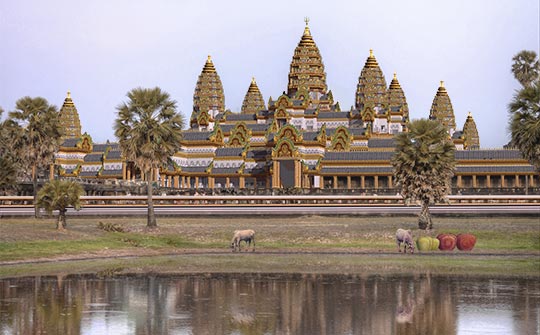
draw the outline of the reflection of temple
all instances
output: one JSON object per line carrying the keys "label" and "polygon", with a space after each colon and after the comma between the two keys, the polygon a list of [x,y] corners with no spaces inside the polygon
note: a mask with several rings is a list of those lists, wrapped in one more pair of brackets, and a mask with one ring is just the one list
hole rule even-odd
{"label": "reflection of temple", "polygon": [[[154,176],[163,186],[179,188],[315,188],[376,190],[393,188],[392,168],[390,162],[394,150],[393,135],[408,129],[409,110],[404,92],[395,73],[389,85],[371,49],[360,75],[355,95],[355,105],[344,112],[327,87],[325,70],[319,50],[307,24],[293,55],[288,76],[287,91],[275,99],[270,97],[266,106],[256,81],[252,79],[240,111],[236,113],[226,110],[222,83],[212,60],[209,55],[195,87],[193,111],[189,120],[190,129],[185,130],[180,150],[172,157],[171,162]],[[540,186],[539,176],[517,150],[480,150],[480,140],[475,122],[470,112],[461,130],[457,129],[453,108],[446,88],[442,81],[434,97],[429,117],[440,121],[447,129],[456,147],[457,170],[453,182],[455,188],[519,188]],[[68,134],[57,156],[60,175],[90,178],[115,178],[132,179],[141,177],[134,167],[122,160],[117,143],[93,144],[89,134],[81,135],[77,112],[68,94],[61,110],[68,128],[78,130]]]}
{"label": "reflection of temple", "polygon": [[89,276],[30,277],[0,280],[0,333],[5,334],[177,334],[446,334],[456,334],[458,326],[464,323],[460,318],[461,309],[468,308],[487,315],[496,326],[500,317],[510,316],[508,323],[497,326],[513,329],[521,334],[534,334],[540,318],[537,313],[539,286],[536,280],[493,279],[489,281],[459,277],[401,276],[314,275],[304,274],[276,275],[222,274],[215,276],[167,276],[155,275],[119,277],[99,279]]}

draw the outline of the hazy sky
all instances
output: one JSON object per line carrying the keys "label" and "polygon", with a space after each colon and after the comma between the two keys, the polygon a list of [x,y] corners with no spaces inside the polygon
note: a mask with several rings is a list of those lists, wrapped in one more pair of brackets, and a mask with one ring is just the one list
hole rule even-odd
{"label": "hazy sky", "polygon": [[290,62],[304,29],[304,17],[309,17],[311,33],[321,52],[327,75],[327,84],[344,111],[353,105],[359,75],[372,47],[388,83],[395,71],[407,98],[412,118],[427,117],[440,80],[444,80],[453,105],[458,129],[462,128],[468,112],[471,111],[479,129],[481,146],[485,148],[500,147],[508,142],[507,105],[518,85],[510,71],[513,55],[524,49],[539,51],[539,0],[367,1],[243,1],[103,0],[83,1],[51,0],[0,0],[0,107],[7,111],[13,110],[16,100],[24,96],[42,96],[60,108],[69,89],[80,116],[83,130],[89,133],[96,143],[115,139],[112,128],[118,106],[131,88],[158,86],[170,93],[188,122],[192,109],[194,88],[207,56],[211,55],[224,87],[226,108],[238,112],[253,75],[267,103],[269,96],[276,98],[286,89]]}

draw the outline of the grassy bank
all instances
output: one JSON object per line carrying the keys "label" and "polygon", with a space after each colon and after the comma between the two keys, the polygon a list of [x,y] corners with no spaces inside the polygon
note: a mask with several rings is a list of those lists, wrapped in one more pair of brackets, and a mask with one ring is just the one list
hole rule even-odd
{"label": "grassy bank", "polygon": [[[489,217],[436,218],[434,236],[441,232],[461,233],[466,232],[476,234],[478,241],[475,250],[466,253],[458,251],[444,253],[439,251],[405,256],[397,253],[394,237],[396,228],[413,229],[415,238],[426,233],[416,230],[415,217],[330,217],[306,216],[294,218],[273,217],[237,218],[210,217],[206,218],[159,218],[157,230],[145,229],[145,218],[68,218],[68,231],[56,232],[54,219],[36,219],[4,218],[0,221],[0,270],[0,276],[84,272],[196,272],[262,272],[399,273],[412,271],[423,272],[472,274],[508,274],[520,276],[540,276],[540,223],[538,218],[514,217]],[[257,233],[257,252],[253,254],[231,254],[228,246],[234,229],[254,229]],[[97,227],[99,222],[120,226],[124,232],[107,232]],[[68,259],[82,259],[75,262],[49,262]],[[36,261],[47,261],[39,264],[13,264]],[[113,258],[119,256],[140,256],[133,258]]]}

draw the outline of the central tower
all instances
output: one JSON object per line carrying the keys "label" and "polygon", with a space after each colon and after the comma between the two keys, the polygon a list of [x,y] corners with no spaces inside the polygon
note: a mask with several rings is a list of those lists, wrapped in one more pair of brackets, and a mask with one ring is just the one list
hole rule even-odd
{"label": "central tower", "polygon": [[319,100],[319,97],[327,93],[326,74],[324,71],[324,65],[319,50],[312,37],[308,25],[309,19],[305,18],[306,25],[300,41],[295,49],[290,68],[288,79],[288,87],[287,95],[293,99],[298,91],[307,91],[312,99]]}

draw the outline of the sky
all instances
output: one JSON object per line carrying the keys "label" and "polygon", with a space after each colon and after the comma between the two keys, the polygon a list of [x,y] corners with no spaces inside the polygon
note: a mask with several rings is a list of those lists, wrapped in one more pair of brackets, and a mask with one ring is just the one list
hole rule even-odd
{"label": "sky", "polygon": [[290,63],[305,26],[304,18],[308,16],[311,33],[321,53],[327,75],[327,85],[344,111],[353,106],[358,78],[371,48],[389,84],[395,71],[406,96],[412,119],[427,117],[440,81],[444,81],[453,105],[458,130],[462,128],[469,111],[477,123],[482,148],[500,148],[509,141],[507,106],[519,85],[510,72],[513,56],[524,49],[540,52],[540,1],[536,0],[370,1],[290,1],[275,0],[271,1],[238,0],[220,1],[190,0],[47,0],[0,0],[0,106],[7,112],[13,110],[17,99],[26,96],[41,96],[60,108],[69,90],[79,113],[83,132],[88,132],[95,142],[115,141],[113,127],[118,105],[126,100],[126,93],[136,87],[159,87],[171,94],[188,125],[192,109],[194,88],[207,58],[210,54],[224,87],[226,108],[238,113],[252,77],[256,80],[266,103],[271,95],[274,99],[286,90]]}

